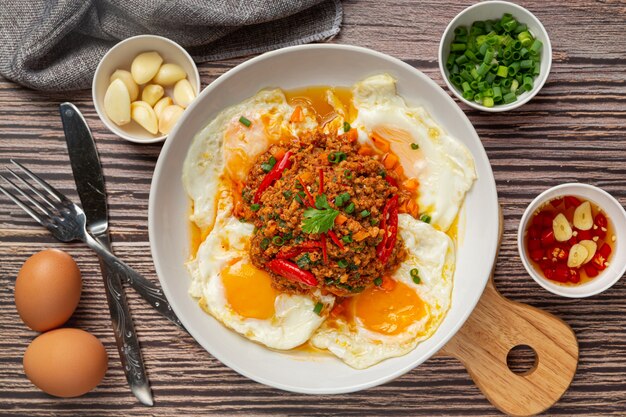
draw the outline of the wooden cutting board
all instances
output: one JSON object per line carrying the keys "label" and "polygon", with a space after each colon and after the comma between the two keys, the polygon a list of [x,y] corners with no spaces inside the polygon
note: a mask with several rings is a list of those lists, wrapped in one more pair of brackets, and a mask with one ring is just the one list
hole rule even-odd
{"label": "wooden cutting board", "polygon": [[[531,416],[545,411],[557,402],[569,387],[577,369],[579,349],[576,337],[570,326],[556,316],[526,304],[511,301],[502,296],[494,287],[493,271],[480,300],[465,324],[439,353],[439,355],[452,356],[462,362],[471,377],[490,402],[502,412],[515,416]],[[531,347],[536,353],[535,365],[523,374],[514,373],[507,365],[507,357],[512,348],[525,345]],[[502,236],[503,216],[500,212],[500,240]]]}

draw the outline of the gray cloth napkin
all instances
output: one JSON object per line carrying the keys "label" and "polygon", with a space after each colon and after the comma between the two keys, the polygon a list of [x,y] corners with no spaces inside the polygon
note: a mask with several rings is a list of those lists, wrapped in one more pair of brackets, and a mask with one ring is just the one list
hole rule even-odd
{"label": "gray cloth napkin", "polygon": [[34,89],[56,91],[88,88],[98,62],[111,46],[125,38],[141,34],[157,34],[171,39],[184,46],[196,61],[201,62],[257,53],[287,46],[329,39],[339,32],[342,16],[342,6],[338,0],[125,0],[0,0],[0,74],[13,81]]}

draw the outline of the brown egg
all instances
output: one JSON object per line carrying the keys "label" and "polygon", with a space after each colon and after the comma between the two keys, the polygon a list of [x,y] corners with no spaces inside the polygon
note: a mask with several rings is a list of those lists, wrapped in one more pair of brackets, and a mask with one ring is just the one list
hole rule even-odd
{"label": "brown egg", "polygon": [[35,254],[26,260],[18,275],[15,286],[15,302],[19,315],[27,326],[34,330],[43,332],[63,325],[70,317],[78,305],[80,298],[82,283],[80,271],[77,265],[70,255],[62,251],[54,249],[48,249]]}
{"label": "brown egg", "polygon": [[105,375],[108,364],[108,358],[105,348],[97,338],[83,330],[70,328],[61,328],[44,333],[35,338],[26,350],[23,361],[25,373],[29,380],[40,389],[48,394],[60,397],[75,397],[85,394],[97,386]]}

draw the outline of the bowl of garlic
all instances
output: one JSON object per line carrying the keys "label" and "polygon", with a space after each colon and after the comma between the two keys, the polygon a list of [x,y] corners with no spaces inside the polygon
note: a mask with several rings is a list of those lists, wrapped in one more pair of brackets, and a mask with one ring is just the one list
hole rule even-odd
{"label": "bowl of garlic", "polygon": [[99,63],[94,76],[92,87],[93,102],[100,119],[113,133],[131,142],[146,144],[164,141],[189,104],[194,100],[200,90],[200,77],[196,66],[190,55],[178,44],[166,38],[152,35],[140,35],[121,41],[108,51]]}

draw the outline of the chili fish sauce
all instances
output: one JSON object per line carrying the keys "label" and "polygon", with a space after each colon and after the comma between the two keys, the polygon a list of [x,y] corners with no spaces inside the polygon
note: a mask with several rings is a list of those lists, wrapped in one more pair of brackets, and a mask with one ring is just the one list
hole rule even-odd
{"label": "chili fish sauce", "polygon": [[536,211],[530,221],[525,234],[525,242],[527,253],[534,266],[546,279],[565,285],[578,285],[592,280],[607,268],[615,245],[616,237],[610,221],[603,210],[593,202],[574,196],[563,196],[547,202]]}

